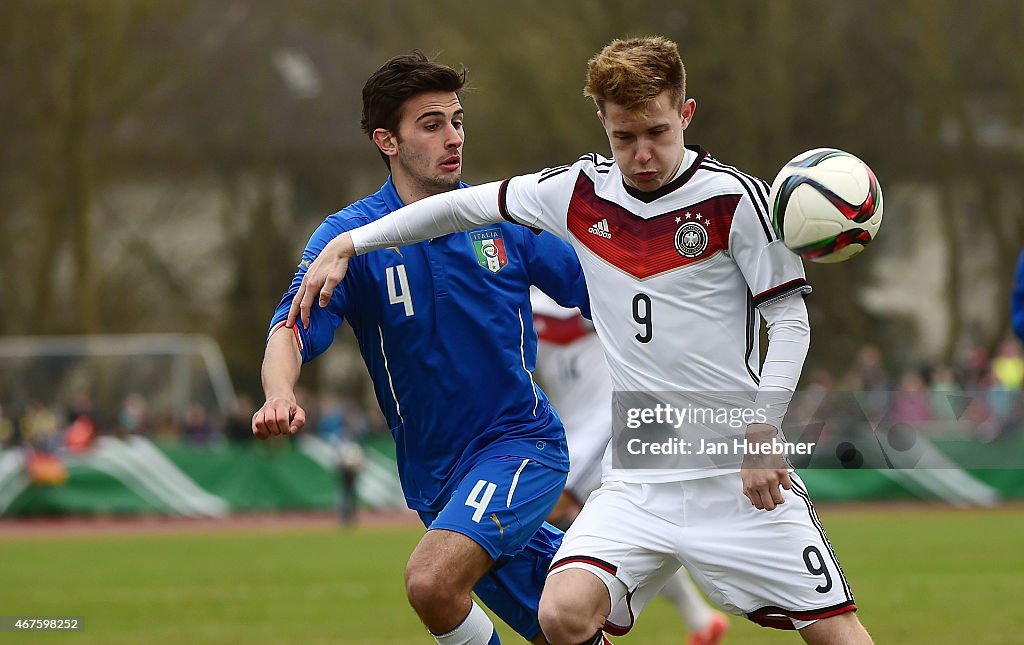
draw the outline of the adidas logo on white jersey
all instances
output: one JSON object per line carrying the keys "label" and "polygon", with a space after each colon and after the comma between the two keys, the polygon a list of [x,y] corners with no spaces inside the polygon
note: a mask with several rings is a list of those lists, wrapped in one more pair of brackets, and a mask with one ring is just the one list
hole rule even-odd
{"label": "adidas logo on white jersey", "polygon": [[607,219],[603,219],[588,228],[589,233],[603,237],[607,239],[611,239],[612,235],[610,231]]}

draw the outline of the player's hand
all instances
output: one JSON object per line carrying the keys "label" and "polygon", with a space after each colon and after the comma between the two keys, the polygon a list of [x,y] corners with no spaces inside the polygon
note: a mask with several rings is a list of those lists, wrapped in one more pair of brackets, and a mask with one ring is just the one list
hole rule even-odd
{"label": "player's hand", "polygon": [[756,509],[771,511],[785,502],[779,486],[791,491],[792,485],[787,464],[782,454],[751,454],[750,445],[770,446],[777,435],[777,429],[767,424],[753,424],[747,427],[746,442],[748,449],[743,458],[741,469],[741,476],[744,494]]}
{"label": "player's hand", "polygon": [[278,396],[269,398],[264,404],[254,415],[252,421],[252,431],[255,437],[265,440],[274,435],[293,435],[305,425],[306,414],[293,397]]}
{"label": "player's hand", "polygon": [[320,307],[326,307],[332,297],[334,290],[346,275],[349,259],[355,256],[354,247],[350,235],[346,232],[331,240],[308,268],[297,292],[293,298],[286,323],[287,328],[294,326],[296,319],[300,317],[304,328],[308,329],[311,309],[315,298]]}

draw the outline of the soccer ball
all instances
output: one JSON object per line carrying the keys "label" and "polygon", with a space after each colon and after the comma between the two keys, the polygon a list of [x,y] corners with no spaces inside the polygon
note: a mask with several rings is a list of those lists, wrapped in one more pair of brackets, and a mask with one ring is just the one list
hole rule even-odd
{"label": "soccer ball", "polygon": [[883,201],[880,186],[871,169],[856,156],[837,149],[821,148],[802,153],[787,163],[778,174],[771,187],[769,199],[772,206],[772,223],[777,234],[787,247],[804,258],[815,262],[832,263],[844,261],[860,253],[877,234],[883,214]]}

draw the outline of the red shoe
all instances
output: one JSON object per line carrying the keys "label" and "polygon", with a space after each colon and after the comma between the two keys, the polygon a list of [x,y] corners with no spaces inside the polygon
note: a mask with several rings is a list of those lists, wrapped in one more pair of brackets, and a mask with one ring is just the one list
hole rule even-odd
{"label": "red shoe", "polygon": [[722,613],[715,611],[712,615],[711,623],[704,629],[698,632],[690,632],[688,639],[688,645],[719,645],[724,639],[730,628],[727,618]]}

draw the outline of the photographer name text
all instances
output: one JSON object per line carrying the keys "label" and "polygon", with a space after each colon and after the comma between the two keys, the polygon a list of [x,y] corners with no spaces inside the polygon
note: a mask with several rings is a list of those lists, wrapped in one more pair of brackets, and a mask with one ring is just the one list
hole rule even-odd
{"label": "photographer name text", "polygon": [[634,438],[628,441],[626,445],[627,452],[632,455],[811,455],[816,444],[812,442],[800,443],[786,442],[775,439],[769,442],[748,442],[744,439],[738,438],[728,441],[710,441],[702,439],[696,442],[676,438],[655,442]]}

